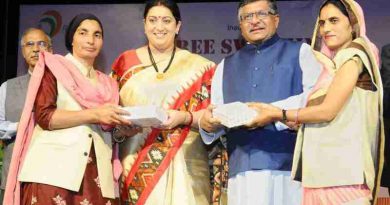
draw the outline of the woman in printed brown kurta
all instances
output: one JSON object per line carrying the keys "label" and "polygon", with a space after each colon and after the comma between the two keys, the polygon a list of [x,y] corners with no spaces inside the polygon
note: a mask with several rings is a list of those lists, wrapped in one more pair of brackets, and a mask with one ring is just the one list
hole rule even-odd
{"label": "woman in printed brown kurta", "polygon": [[[66,46],[71,53],[65,57],[48,53],[40,53],[39,62],[34,70],[27,95],[27,102],[22,115],[20,128],[15,146],[11,167],[12,173],[7,185],[5,204],[42,205],[54,204],[69,205],[100,205],[119,204],[116,198],[112,163],[112,149],[111,134],[105,131],[109,125],[127,125],[131,124],[119,115],[128,113],[118,108],[119,93],[117,83],[109,77],[93,68],[94,62],[102,47],[103,41],[103,32],[101,22],[92,14],[80,14],[71,21],[66,34]],[[21,201],[18,192],[21,182]],[[34,110],[31,106],[35,100]]]}
{"label": "woman in printed brown kurta", "polygon": [[[90,205],[94,204],[111,205],[119,204],[117,199],[111,199],[102,196],[96,156],[93,142],[92,142],[87,161],[87,163],[79,191],[77,192],[54,186],[40,183],[34,183],[26,182],[22,184],[21,196],[23,205],[45,205],[49,204],[62,205],[73,205],[71,204],[80,205]],[[43,77],[41,85],[38,91],[35,103],[35,110],[34,114],[38,125],[45,130],[51,130],[50,125],[51,117],[57,109],[56,101],[58,96],[57,89],[57,81],[52,73],[47,69]],[[63,173],[58,173],[58,177],[62,177]]]}

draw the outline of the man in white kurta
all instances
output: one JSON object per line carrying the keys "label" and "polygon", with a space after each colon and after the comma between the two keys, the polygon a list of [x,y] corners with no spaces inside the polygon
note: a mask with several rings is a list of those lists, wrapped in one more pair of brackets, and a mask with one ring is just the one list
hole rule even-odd
{"label": "man in white kurta", "polygon": [[[241,49],[232,55],[225,58],[218,66],[212,82],[211,97],[212,104],[217,105],[238,101],[245,102],[260,102],[271,103],[284,109],[298,108],[304,106],[309,92],[314,85],[320,73],[320,66],[317,62],[309,45],[280,38],[276,33],[279,21],[279,17],[275,2],[270,0],[246,1],[240,3],[238,13],[242,35],[247,42]],[[253,129],[243,127],[229,130],[222,128],[218,120],[212,117],[211,109],[208,109],[200,121],[202,138],[206,144],[210,144],[221,136],[226,134],[229,160],[228,205],[299,205],[301,200],[301,187],[299,183],[292,181],[290,177],[296,133],[280,122]]]}

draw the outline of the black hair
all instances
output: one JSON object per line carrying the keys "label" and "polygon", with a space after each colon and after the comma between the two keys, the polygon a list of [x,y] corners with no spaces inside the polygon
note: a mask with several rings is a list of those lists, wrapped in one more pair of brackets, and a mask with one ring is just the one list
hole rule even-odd
{"label": "black hair", "polygon": [[77,29],[84,20],[93,20],[97,21],[101,28],[102,32],[102,36],[104,36],[103,33],[103,27],[101,22],[95,15],[87,13],[82,13],[77,15],[76,15],[71,21],[68,27],[67,28],[65,36],[65,45],[67,49],[70,53],[73,53],[72,44],[74,35]]}
{"label": "black hair", "polygon": [[238,6],[238,10],[239,9],[243,7],[248,4],[259,1],[266,1],[268,2],[269,6],[273,13],[271,14],[278,14],[278,10],[276,2],[276,0],[240,0],[240,2]]}
{"label": "black hair", "polygon": [[176,21],[176,25],[180,20],[181,22],[181,17],[179,8],[177,4],[172,0],[147,0],[145,4],[144,15],[143,15],[145,20],[150,9],[155,6],[163,6],[169,9],[174,17]]}
{"label": "black hair", "polygon": [[320,8],[320,13],[322,9],[327,5],[331,4],[333,5],[341,11],[341,13],[350,19],[347,9],[343,2],[342,2],[339,0],[327,0]]}

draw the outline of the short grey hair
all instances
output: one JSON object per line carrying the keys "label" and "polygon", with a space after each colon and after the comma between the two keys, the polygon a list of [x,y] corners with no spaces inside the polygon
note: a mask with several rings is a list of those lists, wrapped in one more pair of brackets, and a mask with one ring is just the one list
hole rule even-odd
{"label": "short grey hair", "polygon": [[50,49],[52,46],[52,41],[50,37],[46,32],[39,28],[31,27],[27,29],[23,32],[23,33],[21,37],[20,44],[21,48],[23,46],[25,42],[24,41],[25,36],[31,32],[36,31],[40,31],[44,34],[48,41],[48,45]]}
{"label": "short grey hair", "polygon": [[279,12],[278,13],[278,8],[276,2],[276,0],[242,0],[239,2],[238,9],[238,19],[240,22],[240,12],[241,8],[251,3],[259,1],[267,1],[270,9],[270,11],[273,15],[277,15]]}

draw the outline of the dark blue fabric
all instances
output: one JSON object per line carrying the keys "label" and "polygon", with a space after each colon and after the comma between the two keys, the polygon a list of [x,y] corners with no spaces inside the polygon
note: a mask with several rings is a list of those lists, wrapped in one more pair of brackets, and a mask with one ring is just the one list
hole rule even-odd
{"label": "dark blue fabric", "polygon": [[[269,103],[281,100],[303,92],[302,81],[302,72],[299,62],[299,53],[302,43],[281,39],[278,35],[274,35],[273,37],[262,44],[257,45],[253,44],[248,44],[234,54],[226,58],[224,62],[223,81],[223,91],[224,103],[228,103],[237,101],[246,102],[262,102]],[[272,124],[261,129],[249,130],[244,128],[231,130],[227,131],[227,139],[229,158],[229,175],[234,176],[240,172],[251,170],[271,169],[272,170],[291,170],[293,153],[296,137],[295,133],[288,131],[277,131],[274,125]]]}

